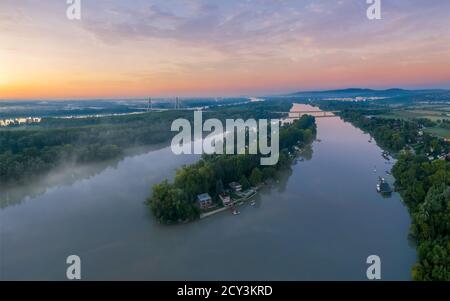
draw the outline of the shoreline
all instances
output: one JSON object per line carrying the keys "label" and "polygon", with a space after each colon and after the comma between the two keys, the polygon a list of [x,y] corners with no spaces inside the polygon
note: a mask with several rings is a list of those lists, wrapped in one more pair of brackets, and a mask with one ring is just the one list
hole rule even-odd
{"label": "shoreline", "polygon": [[252,188],[254,191],[254,193],[245,199],[238,199],[233,201],[231,206],[224,206],[214,210],[200,214],[199,218],[200,220],[217,214],[232,208],[236,206],[242,206],[251,199],[255,196],[256,196],[258,192],[258,188]]}
{"label": "shoreline", "polygon": [[[254,187],[250,187],[255,191],[251,195],[244,199],[245,198],[240,198],[233,201],[231,206],[225,206],[206,212],[200,214],[198,220],[201,220],[218,214],[234,207],[235,206],[241,206],[245,205],[249,201],[257,195],[259,190],[265,187],[269,187],[271,183],[262,183],[258,185],[260,186]],[[299,149],[295,152],[296,155],[291,158],[292,160],[290,167],[297,164],[298,163],[298,159],[308,146],[312,146],[312,142],[310,143],[304,147]],[[313,142],[316,141],[315,139]],[[275,179],[270,179],[273,180]]]}

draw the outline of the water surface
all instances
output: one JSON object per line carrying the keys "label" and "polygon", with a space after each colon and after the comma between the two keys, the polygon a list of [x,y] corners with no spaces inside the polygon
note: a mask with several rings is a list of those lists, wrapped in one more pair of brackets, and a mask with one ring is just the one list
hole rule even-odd
{"label": "water surface", "polygon": [[42,194],[26,198],[14,206],[8,206],[0,210],[0,276],[1,280],[24,279],[65,279],[66,257],[72,254],[80,255],[82,262],[82,278],[89,280],[126,279],[155,280],[366,280],[366,258],[373,254],[380,256],[382,263],[382,278],[386,280],[410,280],[410,270],[416,259],[414,247],[408,242],[409,216],[397,193],[390,198],[383,198],[375,191],[378,175],[385,176],[385,170],[391,168],[381,156],[381,149],[369,140],[368,135],[337,118],[318,118],[318,138],[322,140],[313,144],[311,158],[292,166],[292,171],[286,171],[278,183],[264,189],[256,198],[256,206],[242,207],[240,216],[234,216],[227,212],[189,224],[173,226],[163,226],[156,223],[144,203],[151,191],[149,187],[167,177],[172,178],[177,167],[197,161],[198,156],[175,156],[166,148],[127,158],[95,175],[69,184],[46,189]]}

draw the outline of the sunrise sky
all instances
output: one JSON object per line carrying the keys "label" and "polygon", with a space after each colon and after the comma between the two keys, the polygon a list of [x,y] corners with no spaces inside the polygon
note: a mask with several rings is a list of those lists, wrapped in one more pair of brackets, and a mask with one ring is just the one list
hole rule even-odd
{"label": "sunrise sky", "polygon": [[382,20],[368,20],[366,16],[367,0],[242,0],[210,1],[190,0],[94,0],[81,0],[81,21],[69,21],[66,16],[67,0],[0,0],[0,99],[107,98],[158,96],[210,96],[259,95],[307,90],[355,87],[384,88],[392,87],[413,88],[450,88],[450,1],[430,0],[382,0]]}

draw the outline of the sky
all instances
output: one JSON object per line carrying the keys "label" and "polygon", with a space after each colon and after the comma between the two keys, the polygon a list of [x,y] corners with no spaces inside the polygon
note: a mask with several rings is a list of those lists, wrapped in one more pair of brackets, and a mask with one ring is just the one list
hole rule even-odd
{"label": "sky", "polygon": [[197,0],[81,0],[81,20],[69,20],[66,15],[68,5],[65,0],[0,0],[0,99],[120,98],[124,97],[215,96],[263,95],[301,91],[359,87],[380,89],[393,87],[410,88],[450,88],[450,1],[434,0],[381,0],[381,20],[369,20],[365,12],[369,6],[365,0]]}

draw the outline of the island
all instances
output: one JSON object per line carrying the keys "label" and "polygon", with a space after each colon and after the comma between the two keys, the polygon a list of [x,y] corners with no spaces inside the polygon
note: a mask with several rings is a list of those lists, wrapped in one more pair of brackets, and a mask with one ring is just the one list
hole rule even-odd
{"label": "island", "polygon": [[227,155],[223,154],[205,155],[195,164],[181,168],[176,173],[173,183],[169,183],[167,179],[160,183],[153,186],[153,195],[146,201],[153,214],[160,223],[167,224],[184,223],[222,211],[228,208],[235,214],[240,213],[235,207],[250,199],[254,196],[261,185],[277,176],[278,172],[289,167],[296,156],[297,152],[313,141],[316,134],[315,118],[309,115],[305,115],[291,123],[283,125],[280,129],[280,153],[278,163],[272,166],[260,166],[261,155],[246,154],[240,155]]}

